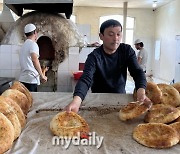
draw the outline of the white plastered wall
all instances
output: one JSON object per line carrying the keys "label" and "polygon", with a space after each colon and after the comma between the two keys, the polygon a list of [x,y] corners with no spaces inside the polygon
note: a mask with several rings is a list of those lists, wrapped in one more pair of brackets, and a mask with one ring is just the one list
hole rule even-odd
{"label": "white plastered wall", "polygon": [[154,74],[155,74],[161,79],[166,80],[170,82],[173,80],[175,72],[175,68],[176,42],[175,36],[178,35],[180,35],[180,16],[179,18],[180,12],[180,1],[178,0],[176,0],[162,7],[155,11],[156,12],[155,17],[155,40],[159,39],[161,42],[160,59],[161,60],[157,61],[153,59],[153,70],[155,71]]}
{"label": "white plastered wall", "polygon": [[[154,13],[152,9],[128,9],[127,14],[127,16],[134,17],[135,19],[134,39],[134,40],[138,38],[142,39],[144,43],[145,47],[149,54],[148,59],[148,63],[147,70],[148,74],[151,74],[152,66],[152,60],[154,48],[154,32],[155,30],[154,19],[155,11]],[[99,19],[101,16],[112,15],[123,15],[123,9],[121,8],[109,8],[89,7],[74,7],[73,12],[74,15],[76,15],[76,23],[81,24],[90,24],[91,28],[91,42],[93,42],[98,41],[99,27]],[[135,49],[133,45],[132,47]],[[136,50],[135,50],[136,52],[138,51]]]}

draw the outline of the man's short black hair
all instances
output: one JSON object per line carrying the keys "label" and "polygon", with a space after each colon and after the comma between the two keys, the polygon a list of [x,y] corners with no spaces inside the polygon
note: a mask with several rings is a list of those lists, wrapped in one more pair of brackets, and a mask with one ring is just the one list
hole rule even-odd
{"label": "man's short black hair", "polygon": [[119,27],[117,26],[121,27],[121,32],[122,30],[122,26],[119,21],[112,19],[108,19],[110,20],[107,20],[101,24],[100,29],[100,33],[103,34],[105,29],[111,27]]}
{"label": "man's short black hair", "polygon": [[35,34],[35,32],[36,30],[33,31],[28,33],[25,33],[26,37],[30,36],[34,34]]}

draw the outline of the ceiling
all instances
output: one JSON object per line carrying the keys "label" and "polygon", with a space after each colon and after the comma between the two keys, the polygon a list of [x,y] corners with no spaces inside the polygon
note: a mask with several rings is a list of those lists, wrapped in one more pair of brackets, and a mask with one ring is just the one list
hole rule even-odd
{"label": "ceiling", "polygon": [[173,0],[74,0],[74,6],[86,6],[103,7],[118,7],[123,8],[123,4],[124,2],[128,2],[128,8],[152,8],[152,5],[153,1],[157,1],[157,7],[163,6],[164,5],[172,1],[175,1]]}
{"label": "ceiling", "polygon": [[[128,8],[152,8],[152,5],[153,1],[157,1],[157,7],[163,6],[164,5],[172,1],[175,1],[173,0],[73,0],[74,2],[73,6],[85,6],[102,7],[118,7],[123,8],[123,2],[128,2]],[[4,2],[2,1],[4,0],[0,0],[0,3]]]}

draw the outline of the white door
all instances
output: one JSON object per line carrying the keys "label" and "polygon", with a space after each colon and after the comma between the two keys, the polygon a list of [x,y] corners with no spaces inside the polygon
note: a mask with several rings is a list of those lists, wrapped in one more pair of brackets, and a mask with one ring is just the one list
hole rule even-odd
{"label": "white door", "polygon": [[176,57],[175,72],[175,79],[174,77],[175,82],[180,82],[180,35],[177,35],[176,38]]}

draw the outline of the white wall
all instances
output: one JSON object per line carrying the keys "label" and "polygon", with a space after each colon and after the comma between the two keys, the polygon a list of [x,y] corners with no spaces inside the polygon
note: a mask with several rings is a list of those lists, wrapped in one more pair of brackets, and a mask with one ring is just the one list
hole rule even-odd
{"label": "white wall", "polygon": [[[154,50],[154,40],[155,22],[155,12],[151,9],[128,9],[128,16],[134,17],[135,19],[134,37],[134,41],[135,40],[138,38],[142,40],[144,44],[144,48],[147,50],[148,54],[147,70],[147,74],[151,74],[153,67],[152,69],[153,62],[152,64],[152,59],[154,56],[153,52]],[[134,50],[137,52],[138,52],[135,48],[133,45]]]}
{"label": "white wall", "polygon": [[175,35],[180,35],[180,1],[178,0],[176,0],[156,10],[155,19],[155,39],[160,39],[161,41],[161,50],[160,61],[155,61],[153,58],[153,64],[154,62],[153,68],[155,72],[153,73],[158,77],[162,79],[170,81],[174,78],[175,70],[175,65],[176,45]]}
{"label": "white wall", "polygon": [[[141,9],[137,8],[139,9],[128,9],[127,12],[127,16],[134,17],[135,19],[134,39],[134,40],[138,38],[142,39],[144,43],[146,49],[149,54],[148,61],[147,72],[150,73],[151,73],[152,67],[152,56],[154,48],[154,38],[155,24],[154,20],[155,12],[154,13],[152,9]],[[91,43],[99,40],[99,19],[101,16],[112,15],[123,15],[123,9],[121,8],[110,8],[90,7],[74,7],[73,12],[74,15],[76,15],[77,23],[80,24],[90,24],[91,28]],[[135,49],[133,45],[132,47]]]}
{"label": "white wall", "polygon": [[18,77],[20,72],[19,55],[20,46],[14,45],[1,45],[0,48],[0,77],[15,77],[17,80],[17,76]]}

